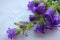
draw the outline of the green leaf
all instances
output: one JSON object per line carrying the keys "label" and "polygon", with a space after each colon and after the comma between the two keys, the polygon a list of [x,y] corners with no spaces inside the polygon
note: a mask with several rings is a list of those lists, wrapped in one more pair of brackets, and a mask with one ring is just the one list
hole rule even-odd
{"label": "green leaf", "polygon": [[41,2],[46,3],[49,1],[47,0],[41,0]]}
{"label": "green leaf", "polygon": [[60,8],[60,1],[58,4],[58,8]]}
{"label": "green leaf", "polygon": [[55,4],[50,7],[53,8],[55,12],[56,13],[57,13],[58,5],[59,4]]}
{"label": "green leaf", "polygon": [[35,16],[38,21],[40,19],[40,15],[36,13]]}
{"label": "green leaf", "polygon": [[38,3],[38,0],[34,0],[34,3]]}
{"label": "green leaf", "polygon": [[30,22],[26,25],[26,27],[27,25],[26,30],[30,30],[33,26],[33,24],[34,23]]}
{"label": "green leaf", "polygon": [[46,4],[46,7],[48,10],[49,6],[50,8],[52,4],[49,2]]}
{"label": "green leaf", "polygon": [[54,0],[48,0],[48,2],[52,2]]}
{"label": "green leaf", "polygon": [[45,22],[44,18],[41,18],[40,21],[43,25]]}
{"label": "green leaf", "polygon": [[57,9],[55,12],[55,14],[59,13]]}
{"label": "green leaf", "polygon": [[43,17],[44,16],[37,14],[35,14],[36,19],[39,20],[41,20],[39,19]]}

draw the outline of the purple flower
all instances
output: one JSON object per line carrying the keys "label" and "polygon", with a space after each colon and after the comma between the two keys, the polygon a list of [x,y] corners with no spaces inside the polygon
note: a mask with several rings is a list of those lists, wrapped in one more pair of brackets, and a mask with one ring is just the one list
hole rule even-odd
{"label": "purple flower", "polygon": [[50,21],[46,21],[46,28],[52,30],[57,27],[58,24],[60,24],[60,15],[58,14],[54,14],[52,19]]}
{"label": "purple flower", "polygon": [[44,14],[45,18],[49,21],[53,21],[54,11],[52,8],[48,8]]}
{"label": "purple flower", "polygon": [[49,23],[51,22],[46,22],[45,27],[47,29],[52,30],[57,27],[56,26],[56,25]]}
{"label": "purple flower", "polygon": [[54,17],[54,21],[56,24],[56,25],[60,24],[60,14],[55,14]]}
{"label": "purple flower", "polygon": [[37,13],[42,14],[45,12],[45,4],[44,3],[40,3],[36,8]]}
{"label": "purple flower", "polygon": [[48,8],[44,14],[44,16],[53,16],[54,12],[55,11],[51,8]]}
{"label": "purple flower", "polygon": [[34,1],[30,2],[29,2],[28,6],[29,10],[31,10],[34,14],[36,9],[34,2]]}
{"label": "purple flower", "polygon": [[57,27],[56,26],[56,25],[48,25],[47,24],[46,29],[52,30]]}
{"label": "purple flower", "polygon": [[30,15],[30,17],[29,18],[31,22],[35,20],[36,19],[34,15]]}
{"label": "purple flower", "polygon": [[38,24],[37,25],[35,30],[33,31],[38,32],[44,33],[44,25]]}
{"label": "purple flower", "polygon": [[16,29],[10,29],[10,27],[7,31],[8,37],[9,38],[11,39],[15,37],[16,35]]}
{"label": "purple flower", "polygon": [[[56,13],[54,9],[52,7],[46,8],[46,6],[48,6],[41,2],[36,4],[35,4],[34,1],[30,2],[29,2],[28,6],[29,10],[30,10],[34,13],[36,14],[34,15],[30,15],[30,17],[29,18],[32,23],[33,21],[38,20],[38,22],[37,23],[39,24],[36,25],[36,29],[33,31],[38,32],[45,33],[45,29],[49,29],[52,30],[57,27],[58,24],[60,24],[60,14],[56,14],[54,13]],[[60,13],[60,9],[58,9],[58,12]],[[40,21],[42,23],[38,23]],[[54,5],[52,6],[57,6],[55,5]],[[39,16],[37,16],[38,13]],[[50,6],[50,5],[49,4],[49,6]],[[46,9],[47,9],[47,10],[46,11]],[[42,15],[42,16],[41,17],[41,15]]]}

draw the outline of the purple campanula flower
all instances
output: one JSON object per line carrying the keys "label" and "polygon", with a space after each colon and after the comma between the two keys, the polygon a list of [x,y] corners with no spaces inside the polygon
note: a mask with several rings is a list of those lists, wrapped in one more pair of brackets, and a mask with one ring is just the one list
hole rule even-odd
{"label": "purple campanula flower", "polygon": [[54,10],[52,8],[48,8],[44,14],[44,15],[48,21],[52,21],[53,22]]}
{"label": "purple campanula flower", "polygon": [[30,15],[30,17],[29,18],[31,22],[35,20],[36,19],[34,15]]}
{"label": "purple campanula flower", "polygon": [[44,33],[44,25],[38,24],[37,25],[35,30],[33,31],[38,32]]}
{"label": "purple campanula flower", "polygon": [[[36,21],[36,23],[38,23],[36,26],[36,29],[34,30],[35,32],[41,32],[41,33],[45,33],[46,30],[45,29],[53,30],[53,29],[57,28],[58,25],[60,26],[59,24],[60,24],[60,14],[55,14],[59,12],[60,13],[60,9],[57,9],[59,6],[54,4],[52,1],[53,5],[51,5],[51,3],[49,2],[45,4],[43,3],[43,1],[40,2],[36,4],[37,1],[39,1],[37,0],[37,1],[35,0],[35,4],[34,1],[31,2],[29,2],[28,6],[29,10],[31,10],[33,13],[36,13],[34,15],[30,15],[30,17],[29,18],[31,22],[35,22]],[[39,24],[38,22],[40,22]],[[47,5],[50,4],[50,5]],[[47,7],[49,7],[47,8]],[[57,12],[57,11],[59,11]],[[55,11],[56,11],[56,12]],[[42,16],[41,16],[42,15]]]}
{"label": "purple campanula flower", "polygon": [[54,21],[57,25],[60,24],[60,14],[55,14],[54,17]]}
{"label": "purple campanula flower", "polygon": [[39,4],[39,2],[37,3],[33,2],[35,1],[30,1],[32,2],[29,2],[28,6],[29,10],[30,10],[34,13],[36,13],[36,9]]}
{"label": "purple campanula flower", "polygon": [[29,10],[31,10],[34,14],[36,9],[36,8],[34,4],[34,1],[30,2],[29,2],[28,6]]}
{"label": "purple campanula flower", "polygon": [[11,39],[15,37],[16,35],[16,29],[10,29],[10,27],[7,31],[8,37],[9,38]]}
{"label": "purple campanula flower", "polygon": [[52,24],[49,22],[47,22],[45,26],[46,29],[52,30],[57,27],[55,26],[57,25]]}
{"label": "purple campanula flower", "polygon": [[52,30],[57,27],[58,24],[60,24],[60,15],[58,14],[54,14],[53,17],[53,19],[49,21],[47,21],[46,26],[46,28]]}
{"label": "purple campanula flower", "polygon": [[46,29],[52,30],[57,27],[56,26],[56,25],[48,25],[47,24]]}
{"label": "purple campanula flower", "polygon": [[32,9],[32,7],[35,7],[34,4],[33,0],[31,3],[30,1],[28,5],[29,9]]}
{"label": "purple campanula flower", "polygon": [[51,8],[48,8],[44,14],[44,16],[53,16],[54,12],[55,11]]}
{"label": "purple campanula flower", "polygon": [[42,14],[45,12],[45,4],[44,3],[40,3],[36,8],[37,13]]}

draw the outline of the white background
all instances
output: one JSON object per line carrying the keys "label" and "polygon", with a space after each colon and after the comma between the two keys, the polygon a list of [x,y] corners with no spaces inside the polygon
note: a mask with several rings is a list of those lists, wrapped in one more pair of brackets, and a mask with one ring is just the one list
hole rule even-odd
{"label": "white background", "polygon": [[[27,4],[30,0],[0,0],[0,40],[11,40],[7,37],[7,33],[6,32],[8,28],[19,28],[13,24],[15,23],[13,22],[25,21],[29,21],[29,18],[28,18],[30,14],[31,16],[32,12],[28,11]],[[35,34],[33,30],[29,31],[28,34],[29,34],[28,37],[22,36],[24,35],[19,35],[14,39],[12,40],[60,40],[60,28],[58,28],[58,29],[50,32],[46,34],[38,36],[39,35]]]}

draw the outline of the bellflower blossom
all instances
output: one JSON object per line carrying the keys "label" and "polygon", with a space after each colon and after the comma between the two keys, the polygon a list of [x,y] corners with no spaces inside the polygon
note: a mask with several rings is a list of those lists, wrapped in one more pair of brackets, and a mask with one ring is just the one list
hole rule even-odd
{"label": "bellflower blossom", "polygon": [[36,9],[36,8],[34,4],[34,1],[30,2],[29,2],[28,6],[29,10],[31,10],[34,14]]}
{"label": "bellflower blossom", "polygon": [[44,15],[48,21],[53,21],[54,11],[52,8],[48,8],[44,14]]}
{"label": "bellflower blossom", "polygon": [[[40,2],[38,0],[35,0],[31,2],[29,2],[28,7],[34,13],[34,15],[31,15],[29,16],[30,22],[34,23],[34,22],[36,22],[37,26],[36,26],[35,32],[41,32],[41,33],[44,33],[46,29],[49,29],[52,30],[57,27],[58,24],[60,24],[60,14],[59,14],[60,13],[60,9],[57,8],[60,7],[59,5],[59,3],[56,3],[56,0],[53,0],[53,1],[52,0],[42,0]],[[41,22],[40,24],[38,22]],[[36,3],[33,2],[35,1]],[[57,2],[59,2],[58,0]],[[36,4],[37,3],[37,5]],[[57,12],[57,11],[59,11]],[[37,16],[37,15],[39,15]],[[58,12],[59,12],[59,13]],[[57,14],[58,13],[58,14]]]}
{"label": "bellflower blossom", "polygon": [[60,14],[55,14],[54,17],[54,21],[57,23],[55,24],[60,24]]}
{"label": "bellflower blossom", "polygon": [[38,23],[36,26],[36,29],[33,31],[38,32],[44,33],[44,25],[42,25]]}
{"label": "bellflower blossom", "polygon": [[8,37],[9,38],[11,39],[15,37],[16,35],[16,29],[10,29],[10,27],[7,31]]}
{"label": "bellflower blossom", "polygon": [[40,3],[36,8],[37,13],[42,14],[45,12],[45,4],[44,3]]}
{"label": "bellflower blossom", "polygon": [[20,32],[21,34],[21,30],[16,28],[10,29],[12,28],[8,28],[7,32],[8,38],[13,39],[15,36],[16,38],[16,34],[17,36]]}

